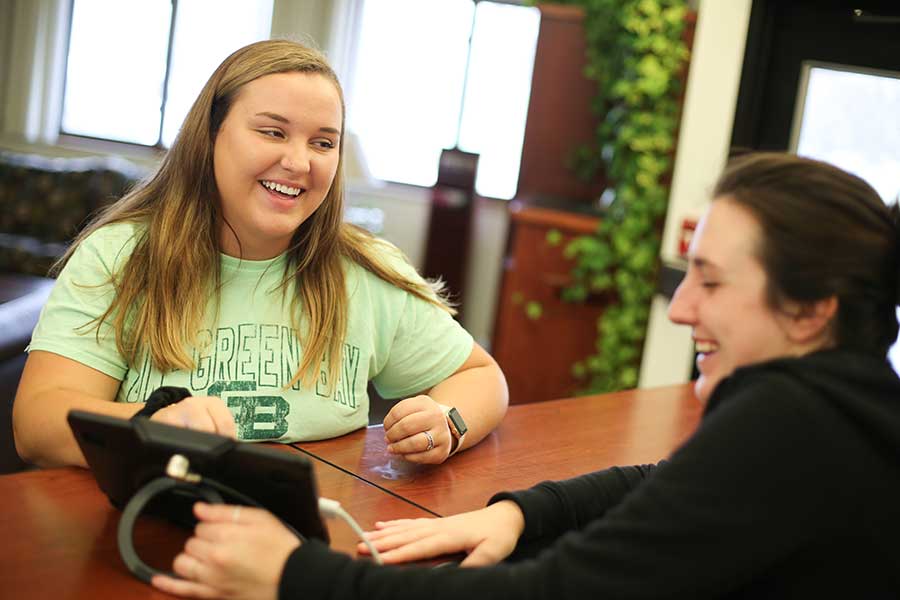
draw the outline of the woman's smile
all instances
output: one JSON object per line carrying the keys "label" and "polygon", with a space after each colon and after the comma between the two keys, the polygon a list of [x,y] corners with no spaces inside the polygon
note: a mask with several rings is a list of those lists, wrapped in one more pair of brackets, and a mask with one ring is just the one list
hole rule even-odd
{"label": "woman's smile", "polygon": [[714,359],[718,349],[718,344],[710,340],[695,339],[695,349],[697,353],[696,363],[698,371],[704,373],[714,369]]}
{"label": "woman's smile", "polygon": [[305,188],[292,186],[292,185],[278,182],[274,180],[261,180],[260,184],[269,201],[276,210],[288,211],[294,209],[304,198],[306,192]]}

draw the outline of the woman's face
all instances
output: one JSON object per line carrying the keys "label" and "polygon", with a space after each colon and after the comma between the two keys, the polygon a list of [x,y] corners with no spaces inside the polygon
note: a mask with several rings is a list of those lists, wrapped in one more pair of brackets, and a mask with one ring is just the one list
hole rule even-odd
{"label": "woman's face", "polygon": [[261,260],[275,257],[286,250],[296,229],[322,204],[332,185],[338,165],[342,114],[340,98],[334,83],[322,75],[293,72],[263,76],[246,84],[239,92],[219,130],[214,143],[214,172],[224,219],[220,233],[221,250],[226,254],[249,260]]}
{"label": "woman's face", "polygon": [[756,255],[761,233],[759,223],[748,210],[725,198],[716,200],[700,222],[691,242],[687,274],[675,293],[669,311],[669,317],[673,322],[690,326],[698,354],[697,365],[700,375],[695,384],[695,393],[701,401],[706,402],[719,382],[739,367],[779,357],[802,355],[809,349],[795,342],[790,335],[791,317],[770,307],[766,302],[767,277]]}

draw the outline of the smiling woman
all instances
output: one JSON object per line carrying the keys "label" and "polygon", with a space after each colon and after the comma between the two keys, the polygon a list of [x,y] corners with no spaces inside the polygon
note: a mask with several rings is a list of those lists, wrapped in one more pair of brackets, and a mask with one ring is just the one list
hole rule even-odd
{"label": "smiling woman", "polygon": [[[83,232],[60,263],[58,280],[34,334],[15,404],[14,430],[17,449],[24,458],[42,464],[85,464],[64,417],[73,407],[119,417],[146,416],[163,422],[255,440],[289,442],[338,436],[368,424],[368,381],[386,398],[400,398],[384,420],[390,452],[417,463],[440,463],[486,436],[501,420],[507,405],[506,381],[493,360],[454,319],[439,282],[422,280],[396,248],[343,221],[342,145],[344,128],[344,97],[335,74],[318,52],[291,41],[270,40],[249,45],[228,56],[205,84],[157,172],[100,215]],[[185,400],[162,407],[150,401],[155,387],[181,386]],[[469,433],[462,435],[447,415],[465,419]]]}
{"label": "smiling woman", "polygon": [[765,244],[760,224],[749,209],[724,196],[712,206],[698,226],[689,251],[691,267],[672,300],[668,317],[674,322],[692,327],[698,355],[697,364],[700,375],[695,384],[695,393],[700,400],[706,402],[720,381],[740,367],[780,357],[798,357],[834,344],[828,322],[835,316],[837,301],[832,296],[803,309],[794,301],[774,311],[769,302],[767,275],[757,256],[757,249]]}

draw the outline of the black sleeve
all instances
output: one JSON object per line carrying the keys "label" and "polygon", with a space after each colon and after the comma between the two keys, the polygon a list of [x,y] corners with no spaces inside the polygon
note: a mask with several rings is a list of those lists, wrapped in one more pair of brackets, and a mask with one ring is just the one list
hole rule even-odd
{"label": "black sleeve", "polygon": [[[531,560],[479,569],[445,568],[383,568],[331,552],[319,545],[305,544],[289,558],[282,581],[283,598],[382,598],[395,600],[505,598],[615,598],[720,597],[743,586],[820,535],[835,536],[834,528],[846,526],[852,490],[842,489],[841,475],[833,476],[838,465],[849,464],[841,473],[852,473],[853,457],[832,449],[838,433],[824,424],[821,411],[802,387],[764,382],[760,385],[748,385],[706,417],[696,433],[670,459],[603,516],[579,530],[562,535],[552,547]],[[581,482],[558,487],[578,498],[594,485]]]}
{"label": "black sleeve", "polygon": [[626,467],[614,467],[562,481],[545,481],[527,490],[515,492],[502,492],[492,497],[487,504],[509,499],[519,506],[525,518],[525,529],[521,538],[521,542],[530,543],[538,541],[549,543],[564,533],[582,528],[591,522],[604,516],[609,509],[619,504],[628,493],[635,488],[656,469],[656,465],[650,464]]}

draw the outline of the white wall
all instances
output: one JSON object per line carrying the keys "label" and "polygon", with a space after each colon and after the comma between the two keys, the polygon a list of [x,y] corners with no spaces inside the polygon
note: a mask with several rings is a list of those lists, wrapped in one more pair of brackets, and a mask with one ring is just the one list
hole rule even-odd
{"label": "white wall", "polygon": [[467,276],[465,286],[465,309],[462,322],[479,343],[486,347],[490,344],[500,292],[503,262],[509,224],[509,215],[506,200],[481,200],[477,203],[467,266]]}
{"label": "white wall", "polygon": [[[708,203],[710,191],[726,160],[730,143],[752,0],[701,0],[676,155],[669,205],[660,256],[666,264],[685,266],[678,256],[678,242],[681,224],[684,218],[699,218]],[[668,302],[659,295],[653,303],[640,376],[640,387],[650,387],[688,381],[691,372],[693,351],[689,328],[671,324],[666,317]]]}

